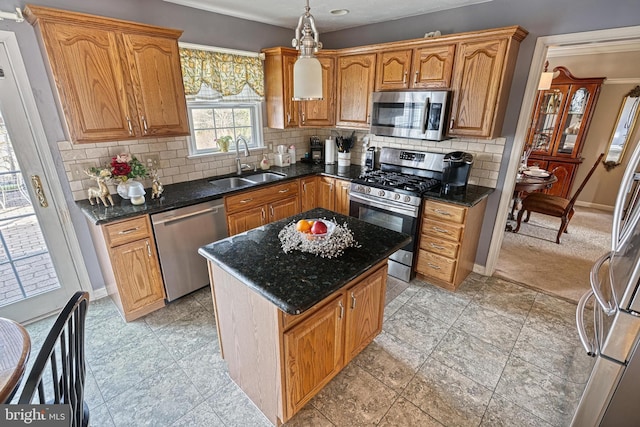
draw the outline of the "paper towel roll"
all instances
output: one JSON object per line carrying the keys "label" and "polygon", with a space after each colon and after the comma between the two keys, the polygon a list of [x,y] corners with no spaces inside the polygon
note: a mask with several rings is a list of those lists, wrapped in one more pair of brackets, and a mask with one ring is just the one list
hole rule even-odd
{"label": "paper towel roll", "polygon": [[336,162],[336,157],[337,147],[334,139],[330,138],[325,140],[325,164],[335,164]]}

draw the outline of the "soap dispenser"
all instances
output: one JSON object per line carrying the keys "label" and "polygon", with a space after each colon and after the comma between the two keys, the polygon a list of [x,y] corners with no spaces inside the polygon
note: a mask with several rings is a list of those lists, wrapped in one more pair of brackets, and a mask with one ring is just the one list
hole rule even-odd
{"label": "soap dispenser", "polygon": [[270,166],[266,153],[265,155],[264,153],[263,158],[260,163],[260,168],[263,170],[268,170]]}

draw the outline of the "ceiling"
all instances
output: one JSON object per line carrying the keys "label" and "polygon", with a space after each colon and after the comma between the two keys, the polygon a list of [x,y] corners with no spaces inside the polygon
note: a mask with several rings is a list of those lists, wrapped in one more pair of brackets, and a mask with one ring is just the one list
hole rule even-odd
{"label": "ceiling", "polygon": [[[493,0],[404,0],[396,2],[385,0],[310,0],[310,12],[314,16],[318,32],[322,33],[374,23],[382,22],[475,4],[488,2]],[[263,0],[250,2],[235,0],[163,0],[173,3],[230,16],[287,28],[296,28],[299,17],[305,12],[306,0]],[[333,15],[331,10],[347,9],[349,13],[341,16]]]}

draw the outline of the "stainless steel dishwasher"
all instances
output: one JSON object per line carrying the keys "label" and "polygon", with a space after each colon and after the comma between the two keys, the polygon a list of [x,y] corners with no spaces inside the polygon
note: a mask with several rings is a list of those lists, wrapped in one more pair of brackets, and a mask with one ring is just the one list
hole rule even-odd
{"label": "stainless steel dishwasher", "polygon": [[209,279],[206,260],[198,254],[198,249],[207,244],[227,237],[226,219],[223,201],[221,199],[151,215],[151,217],[168,302],[171,301],[209,284]]}

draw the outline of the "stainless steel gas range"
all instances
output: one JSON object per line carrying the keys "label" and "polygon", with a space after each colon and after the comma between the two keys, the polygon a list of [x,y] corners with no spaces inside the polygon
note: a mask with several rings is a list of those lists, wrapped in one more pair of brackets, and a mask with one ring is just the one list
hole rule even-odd
{"label": "stainless steel gas range", "polygon": [[359,178],[352,181],[350,189],[350,215],[377,225],[413,236],[412,241],[390,257],[388,274],[404,281],[410,281],[413,276],[413,265],[417,242],[416,238],[418,229],[423,194],[440,192],[444,154],[389,148],[385,147],[380,152],[380,169],[363,173]]}

